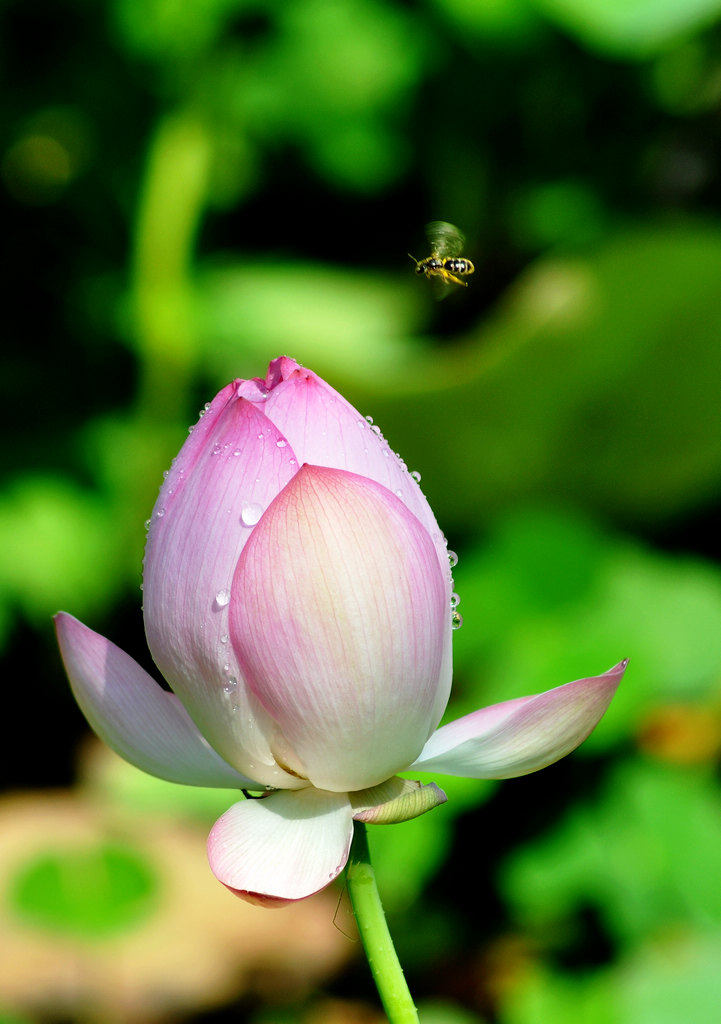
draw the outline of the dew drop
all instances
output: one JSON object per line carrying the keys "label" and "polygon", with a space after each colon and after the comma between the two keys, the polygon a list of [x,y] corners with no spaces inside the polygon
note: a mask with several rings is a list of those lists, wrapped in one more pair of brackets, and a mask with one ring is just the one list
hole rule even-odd
{"label": "dew drop", "polygon": [[421,476],[420,472],[416,471],[412,471],[411,470],[410,475],[416,482],[420,484],[421,480]]}
{"label": "dew drop", "polygon": [[151,519],[147,519],[144,524],[145,530],[147,531],[150,527],[151,523]]}
{"label": "dew drop", "polygon": [[226,589],[221,589],[223,590],[218,591],[215,597],[215,601],[217,606],[222,608],[228,605],[230,600],[230,591]]}
{"label": "dew drop", "polygon": [[373,424],[371,427],[372,432],[379,436],[381,433],[381,429],[377,424]]}
{"label": "dew drop", "polygon": [[458,556],[453,550],[448,550],[447,554],[448,556],[450,567],[453,568],[458,564]]}
{"label": "dew drop", "polygon": [[220,643],[223,644],[227,644],[229,639],[229,638],[228,634],[224,634],[220,636]]}
{"label": "dew drop", "polygon": [[450,603],[453,610],[460,604],[460,596],[455,592],[451,594]]}
{"label": "dew drop", "polygon": [[369,415],[368,414],[365,418],[365,419],[369,424],[373,424],[373,417]]}
{"label": "dew drop", "polygon": [[246,502],[242,504],[240,519],[243,526],[251,527],[257,524],[263,514],[263,508],[260,504],[251,502]]}
{"label": "dew drop", "polygon": [[156,518],[162,518],[165,516],[165,512],[166,512],[165,508],[161,506],[160,508],[156,510],[155,515]]}
{"label": "dew drop", "polygon": [[459,612],[458,613],[455,609],[452,613],[451,620],[452,629],[455,630],[460,629],[463,623],[463,619]]}
{"label": "dew drop", "polygon": [[[223,685],[223,690],[226,694],[230,694],[234,693],[237,689],[237,677],[231,675]],[[238,705],[234,705],[233,710],[237,710]]]}
{"label": "dew drop", "polygon": [[235,448],[232,454],[233,454],[234,457],[238,457],[242,454],[240,448]]}
{"label": "dew drop", "polygon": [[211,453],[213,455],[218,455],[222,450],[222,446],[218,443],[216,443],[213,447]]}
{"label": "dew drop", "polygon": [[283,448],[287,446],[287,442],[284,438],[279,438],[276,442],[276,446],[279,448]]}

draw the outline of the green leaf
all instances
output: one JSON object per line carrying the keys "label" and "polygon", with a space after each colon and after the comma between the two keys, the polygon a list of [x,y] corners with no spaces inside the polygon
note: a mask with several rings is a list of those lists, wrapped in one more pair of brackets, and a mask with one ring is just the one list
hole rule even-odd
{"label": "green leaf", "polygon": [[678,40],[714,23],[721,14],[721,3],[717,0],[529,0],[537,10],[588,47],[611,55],[629,58],[643,58],[662,51]]}
{"label": "green leaf", "polygon": [[19,869],[10,884],[9,902],[12,910],[26,925],[61,935],[71,935],[87,939],[110,937],[138,924],[154,910],[159,889],[159,881],[154,870],[141,853],[131,847],[117,843],[103,843],[93,847],[56,849],[39,854]]}
{"label": "green leaf", "polygon": [[581,906],[595,906],[610,932],[622,943],[642,943],[647,936],[672,926],[682,930],[721,922],[721,889],[708,883],[716,877],[721,859],[721,796],[713,779],[698,771],[679,772],[659,764],[636,762],[619,765],[606,782],[600,797],[575,807],[553,832],[519,851],[508,860],[501,877],[502,886],[519,919],[536,932],[538,938],[551,935],[560,923]]}
{"label": "green leaf", "polygon": [[625,656],[631,659],[627,674],[601,724],[580,751],[606,749],[637,731],[651,708],[676,701],[701,702],[714,699],[721,660],[721,575],[716,568],[697,559],[661,555],[621,537],[607,536],[577,515],[557,510],[530,507],[506,516],[479,547],[463,555],[454,571],[456,589],[460,595],[465,624],[454,636],[456,684],[446,720],[486,704],[545,690],[582,676],[600,673]]}
{"label": "green leaf", "polygon": [[717,228],[677,224],[622,231],[585,256],[540,259],[513,286],[495,313],[467,336],[467,344],[426,361],[420,354],[400,371],[375,381],[372,397],[357,378],[348,381],[343,393],[372,415],[409,464],[422,471],[424,489],[447,535],[476,531],[517,501],[538,500],[573,503],[593,513],[642,525],[659,524],[706,503],[721,492],[721,306],[718,301],[718,268],[721,264],[721,232]]}

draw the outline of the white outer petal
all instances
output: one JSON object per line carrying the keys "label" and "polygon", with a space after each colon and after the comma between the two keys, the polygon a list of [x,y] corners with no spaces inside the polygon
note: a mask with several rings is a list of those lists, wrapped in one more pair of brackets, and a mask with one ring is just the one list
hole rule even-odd
{"label": "white outer petal", "polygon": [[503,702],[469,714],[438,729],[427,742],[420,756],[409,769],[435,772],[472,778],[514,778],[544,768],[568,754],[584,741],[597,724],[607,708],[628,664],[626,660],[599,676],[580,679],[536,695]]}
{"label": "white outer petal", "polygon": [[338,876],[347,862],[353,830],[352,809],[347,794],[336,794],[309,788],[301,791],[279,791],[260,799],[243,800],[235,804],[215,823],[208,840],[208,855],[211,868],[220,881],[238,894],[273,901],[300,900],[326,887]]}
{"label": "white outer petal", "polygon": [[58,639],[64,663],[75,698],[92,728],[107,745],[127,761],[150,774],[169,781],[190,785],[225,788],[246,788],[254,782],[234,770],[208,744],[176,696],[163,690],[132,658],[115,645],[68,614],[60,612],[55,618]]}

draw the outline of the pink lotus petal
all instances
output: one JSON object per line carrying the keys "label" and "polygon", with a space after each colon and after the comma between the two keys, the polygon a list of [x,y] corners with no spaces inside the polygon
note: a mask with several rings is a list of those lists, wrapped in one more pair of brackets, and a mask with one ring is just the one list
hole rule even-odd
{"label": "pink lotus petal", "polygon": [[183,702],[212,746],[242,773],[252,775],[266,785],[296,787],[299,782],[279,769],[270,753],[267,736],[272,727],[264,711],[247,688],[229,637],[229,612],[233,576],[238,557],[266,507],[298,469],[291,447],[256,404],[239,399],[226,387],[213,402],[176,459],[163,486],[151,520],[144,568],[144,613],[148,643],[160,671]]}
{"label": "pink lotus petal", "polygon": [[512,778],[530,773],[550,765],[576,748],[596,726],[609,705],[627,665],[626,659],[602,675],[574,681],[537,695],[500,703],[472,713],[442,727],[431,737],[411,769],[475,778]]}
{"label": "pink lotus petal", "polygon": [[264,798],[245,800],[235,804],[215,823],[208,840],[208,855],[211,869],[219,880],[238,895],[256,902],[269,904],[302,899],[326,887],[342,870],[347,862],[352,836],[352,809],[347,795],[322,792],[309,788],[293,792],[277,791]]}
{"label": "pink lotus petal", "polygon": [[249,685],[280,727],[272,745],[278,761],[319,788],[336,792],[357,790],[380,783],[411,763],[443,713],[449,692],[451,620],[446,581],[426,530],[395,495],[371,480],[338,470],[305,465],[269,508],[243,552],[232,588],[239,595],[231,610],[231,635]]}
{"label": "pink lotus petal", "polygon": [[243,788],[254,785],[254,781],[235,771],[208,745],[176,696],[165,691],[129,656],[118,647],[71,616],[61,612],[55,618],[58,639],[65,667],[77,702],[94,730],[106,744],[122,757],[146,772],[169,781],[190,785],[227,788]]}
{"label": "pink lotus petal", "polygon": [[349,471],[376,481],[395,493],[427,529],[436,548],[441,566],[450,579],[446,542],[419,484],[410,474],[405,464],[391,449],[377,428],[355,409],[346,399],[315,374],[285,356],[271,362],[265,384],[269,391],[264,410],[292,445],[300,464],[306,463]]}

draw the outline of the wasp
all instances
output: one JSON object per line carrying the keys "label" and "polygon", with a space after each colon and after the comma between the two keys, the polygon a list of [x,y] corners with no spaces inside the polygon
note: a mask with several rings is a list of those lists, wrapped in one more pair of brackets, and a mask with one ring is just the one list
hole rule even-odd
{"label": "wasp", "polygon": [[468,283],[460,278],[474,273],[475,268],[470,260],[460,255],[465,242],[464,236],[457,227],[445,221],[433,221],[426,226],[426,233],[432,253],[426,258],[419,260],[409,254],[416,264],[416,273],[425,276],[431,283],[437,298],[445,298],[452,283],[467,287]]}

